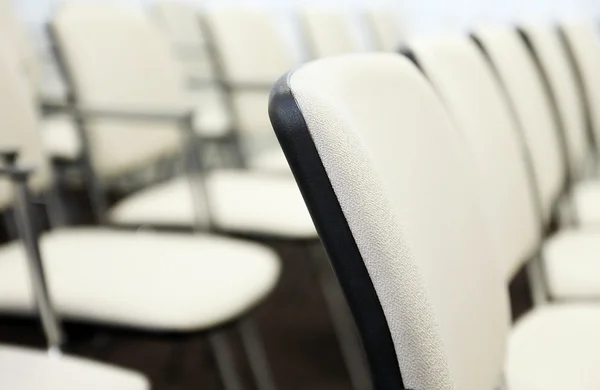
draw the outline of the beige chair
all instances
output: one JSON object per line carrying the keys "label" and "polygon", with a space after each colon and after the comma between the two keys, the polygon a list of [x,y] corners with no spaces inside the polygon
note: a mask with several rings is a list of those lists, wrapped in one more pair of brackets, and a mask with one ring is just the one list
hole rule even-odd
{"label": "beige chair", "polygon": [[[92,227],[70,228],[65,227],[42,234],[40,241],[40,250],[48,281],[49,291],[58,313],[66,319],[137,329],[150,332],[173,332],[184,333],[206,331],[219,357],[219,367],[226,372],[231,364],[222,352],[226,347],[222,334],[213,329],[232,323],[240,323],[246,336],[255,342],[248,330],[253,331],[247,315],[269,295],[279,278],[280,264],[276,255],[269,249],[257,244],[206,234],[189,234],[124,231]],[[19,150],[19,166],[36,168],[29,185],[35,195],[49,191],[52,183],[51,172],[38,134],[35,105],[10,53],[0,50],[0,128],[0,149]],[[35,310],[34,293],[29,282],[23,245],[16,240],[0,246],[0,312],[29,317]],[[5,178],[1,183],[0,206],[4,209],[9,208],[14,200]]]}
{"label": "beige chair", "polygon": [[381,7],[377,8],[371,7],[365,11],[364,16],[366,24],[371,34],[371,39],[374,44],[376,49],[380,51],[398,51],[403,45],[403,37],[402,28],[398,14],[394,8],[390,7],[385,8]]}
{"label": "beige chair", "polygon": [[[594,368],[600,360],[599,345],[600,307],[593,305],[549,305],[532,310],[511,328],[506,284],[496,267],[515,260],[504,257],[509,253],[491,235],[489,221],[481,211],[486,202],[477,183],[478,174],[468,146],[434,89],[407,58],[392,54],[362,54],[326,59],[306,65],[290,73],[275,86],[270,111],[274,126],[285,152],[293,162],[292,167],[354,313],[371,365],[376,388],[489,390],[503,388],[515,390],[594,389],[600,381]],[[456,56],[452,69],[461,68],[464,56]]]}
{"label": "beige chair", "polygon": [[310,58],[320,58],[353,52],[362,51],[350,21],[350,14],[339,10],[330,10],[314,7],[303,7],[300,11],[300,16],[303,28],[304,35],[308,45]]}
{"label": "beige chair", "polygon": [[[3,45],[12,51],[14,57],[18,58],[23,74],[40,105],[50,104],[54,107],[64,107],[66,103],[66,97],[55,93],[49,93],[44,86],[44,65],[35,50],[12,6],[10,0],[1,0],[0,5],[0,28],[3,33]],[[61,160],[71,162],[76,161],[81,155],[81,143],[77,133],[75,124],[72,118],[66,114],[54,112],[45,116],[40,123],[40,127],[45,147],[51,157]]]}
{"label": "beige chair", "polygon": [[522,138],[530,164],[532,180],[536,193],[545,239],[541,251],[550,295],[556,299],[593,298],[600,297],[600,291],[595,275],[600,263],[597,259],[600,254],[597,242],[600,237],[594,229],[567,227],[556,230],[551,228],[558,204],[569,184],[566,180],[567,165],[563,159],[558,123],[553,115],[551,102],[543,83],[542,77],[524,43],[515,30],[499,28],[488,28],[477,31],[476,36],[490,59],[506,92],[507,97],[516,122],[515,130]]}
{"label": "beige chair", "polygon": [[6,345],[0,345],[0,387],[4,389],[20,390],[43,389],[70,389],[77,390],[82,389],[99,390],[103,389],[126,390],[146,390],[150,388],[147,379],[140,374],[120,368],[83,359],[64,356],[48,356],[39,351]]}

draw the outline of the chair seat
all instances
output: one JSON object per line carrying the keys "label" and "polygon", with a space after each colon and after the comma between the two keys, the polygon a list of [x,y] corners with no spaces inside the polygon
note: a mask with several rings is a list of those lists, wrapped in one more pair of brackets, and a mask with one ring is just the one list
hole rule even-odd
{"label": "chair seat", "polygon": [[256,154],[249,157],[248,162],[248,168],[273,173],[284,173],[291,176],[291,171],[287,161],[281,149],[279,147],[275,148],[270,148],[267,150]]}
{"label": "chair seat", "polygon": [[75,123],[72,117],[61,114],[57,114],[46,117],[42,122],[42,140],[45,150],[51,157],[69,161],[75,160],[82,154],[82,147],[80,137]]}
{"label": "chair seat", "polygon": [[546,241],[542,250],[547,279],[548,289],[552,297],[558,299],[600,298],[600,228],[591,230],[584,230],[566,229],[559,232]]}
{"label": "chair seat", "polygon": [[[238,170],[220,170],[208,174],[205,181],[210,205],[211,218],[214,226],[224,231],[300,239],[316,238],[317,234],[302,197],[292,177]],[[190,227],[194,225],[195,216],[189,180],[183,176],[164,183],[149,187],[126,198],[108,212],[109,221],[116,224],[167,226],[181,226]]]}
{"label": "chair seat", "polygon": [[578,183],[573,187],[573,206],[576,219],[579,224],[586,225],[600,225],[600,180],[589,180]]}
{"label": "chair seat", "polygon": [[50,389],[73,390],[104,390],[108,389],[117,390],[145,390],[150,388],[149,384],[145,377],[135,372],[118,367],[78,358],[63,356],[51,356],[41,351],[5,345],[0,345],[0,388],[15,390]]}
{"label": "chair seat", "polygon": [[560,390],[564,389],[591,390],[600,388],[600,328],[600,306],[581,304],[556,304],[542,307],[529,313],[515,324],[508,345],[506,370],[507,390]]}
{"label": "chair seat", "polygon": [[[274,287],[280,274],[280,265],[275,253],[262,245],[217,236],[150,232],[117,231],[106,229],[85,228],[57,230],[42,237],[40,244],[52,297],[59,313],[68,318],[153,330],[185,331],[205,329],[236,318],[259,303]],[[34,305],[22,245],[17,242],[0,247],[0,311],[16,314],[32,314]]]}

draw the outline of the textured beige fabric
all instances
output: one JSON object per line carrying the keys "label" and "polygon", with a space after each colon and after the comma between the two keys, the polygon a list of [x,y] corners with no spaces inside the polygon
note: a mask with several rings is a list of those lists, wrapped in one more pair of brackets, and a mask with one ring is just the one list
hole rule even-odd
{"label": "textured beige fabric", "polygon": [[129,370],[89,360],[65,356],[50,356],[42,351],[7,345],[0,345],[0,388],[14,390],[31,390],[35,389],[64,390],[104,390],[108,389],[119,390],[147,390],[151,387],[147,379],[140,374]]}
{"label": "textured beige fabric", "polygon": [[553,117],[549,98],[544,90],[541,76],[535,67],[533,59],[515,29],[487,27],[476,30],[476,35],[483,45],[495,67],[514,109],[519,128],[523,136],[530,155],[540,196],[543,216],[546,221],[549,219],[562,190],[565,171],[561,155],[557,125]]}
{"label": "textured beige fabric", "polygon": [[[280,264],[275,253],[262,245],[208,235],[149,232],[119,231],[89,228],[56,230],[41,238],[41,249],[51,295],[58,312],[68,318],[152,330],[183,331],[207,329],[235,319],[257,305],[271,292],[279,278]],[[14,242],[0,247],[0,311],[28,315],[35,313],[33,299],[24,252],[20,242]]]}
{"label": "textured beige fabric", "polygon": [[531,190],[514,121],[498,81],[486,60],[472,41],[465,37],[446,36],[437,38],[416,40],[410,45],[424,71],[445,103],[473,158],[472,163],[478,170],[478,182],[489,227],[496,239],[501,260],[500,270],[508,282],[536,249],[541,238],[541,231],[535,211],[534,197]]}
{"label": "textured beige fabric", "polygon": [[[115,5],[75,2],[62,4],[52,22],[60,48],[73,83],[72,88],[80,104],[86,107],[94,107],[149,111],[180,109],[189,106],[182,72],[171,56],[167,42],[157,29],[142,15]],[[137,122],[113,120],[93,120],[86,125],[92,159],[98,174],[106,176],[116,175],[133,169],[163,155],[176,152],[180,146],[181,130],[172,124],[152,122]]]}
{"label": "textured beige fabric", "polygon": [[399,23],[399,16],[393,8],[383,8],[370,8],[365,11],[365,17],[371,32],[374,43],[376,48],[381,51],[397,51],[403,43],[402,28]]}
{"label": "textured beige fabric", "polygon": [[409,388],[478,390],[495,388],[500,378],[504,356],[505,337],[509,326],[508,304],[503,282],[493,267],[495,252],[476,204],[476,191],[472,184],[473,175],[462,155],[458,138],[440,101],[415,67],[406,59],[394,54],[349,55],[313,62],[294,72],[289,82],[294,96],[302,112],[334,190],[375,287],[390,327],[405,384]]}
{"label": "textured beige fabric", "polygon": [[581,177],[584,171],[588,150],[588,141],[585,118],[585,113],[581,94],[577,86],[576,76],[574,70],[569,62],[568,54],[565,47],[561,41],[558,32],[554,28],[546,25],[526,24],[521,26],[529,41],[546,75],[551,92],[555,99],[561,125],[567,142],[569,162],[569,167],[572,177],[576,179]]}
{"label": "textured beige fabric", "polygon": [[600,69],[600,40],[596,26],[596,22],[591,20],[573,20],[561,23],[560,27],[573,54],[577,68],[581,75],[584,85],[584,93],[589,109],[592,128],[597,138],[600,134],[600,88],[596,87],[600,84],[600,74],[597,69]]}
{"label": "textured beige fabric", "polygon": [[315,7],[305,7],[299,12],[303,23],[304,33],[313,58],[321,58],[346,53],[360,51],[360,47],[349,20],[350,15],[344,12],[340,9],[334,10],[328,10]]}

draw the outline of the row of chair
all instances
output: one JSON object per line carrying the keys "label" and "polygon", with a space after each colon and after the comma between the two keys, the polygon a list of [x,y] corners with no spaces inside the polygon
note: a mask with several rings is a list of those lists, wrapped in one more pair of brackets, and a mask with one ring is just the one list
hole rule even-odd
{"label": "row of chair", "polygon": [[[584,22],[564,22],[559,30],[550,26],[488,27],[474,30],[471,36],[445,36],[409,41],[403,54],[371,54],[349,55],[312,62],[283,76],[272,91],[270,106],[272,123],[352,308],[368,357],[377,389],[439,389],[595,389],[600,383],[595,367],[600,360],[600,308],[597,304],[600,234],[594,229],[600,196],[596,190],[599,88],[597,70],[600,60],[600,38],[594,25]],[[507,287],[522,267],[526,268],[537,304],[512,325]]]}
{"label": "row of chair", "polygon": [[[255,328],[246,314],[271,292],[281,271],[276,255],[261,245],[218,236],[214,233],[290,239],[306,244],[311,252],[318,243],[315,229],[279,150],[271,145],[266,159],[258,152],[249,156],[270,164],[251,164],[238,137],[245,127],[262,136],[271,133],[265,109],[270,84],[293,63],[271,20],[265,13],[236,9],[218,11],[206,16],[205,24],[199,24],[196,13],[184,12],[196,18],[196,27],[207,24],[215,37],[213,57],[219,56],[223,74],[212,80],[225,90],[233,112],[246,119],[218,128],[210,125],[219,108],[206,101],[190,101],[188,80],[172,54],[172,47],[148,16],[106,4],[62,4],[49,26],[56,58],[68,84],[68,102],[46,101],[39,85],[39,66],[4,1],[1,13],[8,34],[2,44],[2,150],[18,151],[18,166],[36,167],[29,181],[35,196],[46,196],[53,231],[41,235],[40,248],[51,298],[59,318],[162,332],[188,332],[207,331],[225,387],[239,388],[227,346],[219,329],[232,322],[238,322],[258,385],[267,390],[273,386]],[[25,248],[16,240],[0,249],[0,312],[30,316],[37,300],[36,286],[30,286]],[[56,169],[48,158],[81,166],[97,218],[105,227],[67,228],[70,208],[57,195]],[[183,153],[183,174],[148,186],[109,208],[104,192],[110,181]],[[332,289],[332,277],[325,272],[320,278],[355,388],[365,388],[368,377],[361,365],[360,349],[349,332],[342,302]],[[227,151],[233,143],[235,166],[206,170],[202,151],[213,144]],[[46,329],[49,345],[54,349],[65,343],[58,323]],[[144,388],[147,382],[123,374],[123,388]],[[15,200],[8,186],[3,187],[2,208],[10,208]],[[151,227],[160,231],[142,232],[112,229],[116,227]],[[190,235],[165,230],[186,228],[202,234]],[[246,39],[247,47],[238,47],[241,38]]]}

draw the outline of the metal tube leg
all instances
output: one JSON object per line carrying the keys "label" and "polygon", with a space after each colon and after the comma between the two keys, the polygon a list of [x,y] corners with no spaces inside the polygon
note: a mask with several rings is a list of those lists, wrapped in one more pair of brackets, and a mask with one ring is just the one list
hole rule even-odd
{"label": "metal tube leg", "polygon": [[330,269],[321,246],[317,245],[309,246],[310,256],[314,263],[321,288],[341,351],[345,364],[349,374],[353,390],[372,390],[372,384],[370,373],[367,366],[363,351],[354,326],[354,322],[342,291],[338,283],[332,270]]}
{"label": "metal tube leg", "polygon": [[221,331],[216,331],[208,333],[208,338],[211,348],[212,348],[219,373],[223,386],[224,390],[241,390],[243,389],[235,364],[233,355],[226,335]]}
{"label": "metal tube leg", "polygon": [[247,358],[258,390],[275,390],[276,388],[266,354],[255,321],[251,318],[245,318],[239,322],[238,326],[241,336]]}

